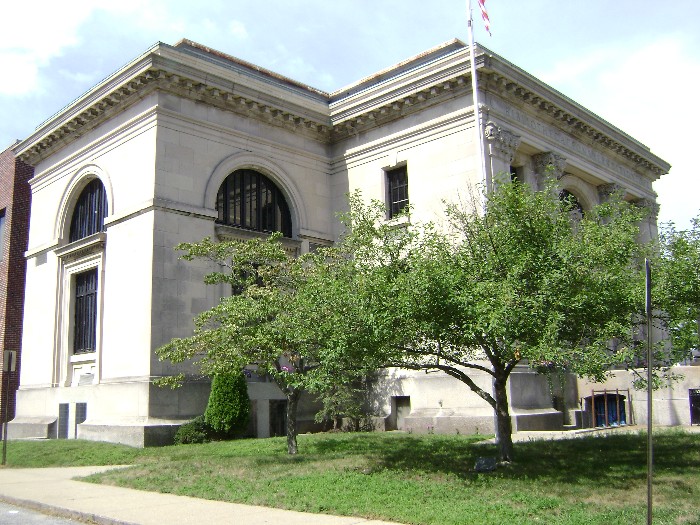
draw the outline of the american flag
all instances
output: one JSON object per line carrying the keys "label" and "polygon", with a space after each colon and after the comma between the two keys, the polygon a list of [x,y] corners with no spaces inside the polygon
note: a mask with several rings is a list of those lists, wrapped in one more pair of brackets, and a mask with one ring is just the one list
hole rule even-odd
{"label": "american flag", "polygon": [[486,0],[478,0],[478,3],[481,10],[482,18],[484,22],[485,28],[491,37],[490,25],[490,22],[487,11],[485,5]]}

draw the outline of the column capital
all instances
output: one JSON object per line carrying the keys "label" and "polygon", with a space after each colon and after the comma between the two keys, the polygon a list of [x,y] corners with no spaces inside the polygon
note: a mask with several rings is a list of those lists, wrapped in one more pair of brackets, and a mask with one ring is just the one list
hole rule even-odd
{"label": "column capital", "polygon": [[559,180],[564,176],[564,168],[566,164],[566,158],[556,153],[550,151],[548,152],[539,153],[532,156],[535,171],[539,178],[549,173],[554,176]]}
{"label": "column capital", "polygon": [[496,156],[510,164],[515,156],[515,153],[520,144],[521,137],[510,131],[499,126],[490,120],[486,124],[484,130],[484,135],[490,156]]}
{"label": "column capital", "polygon": [[623,190],[622,186],[616,183],[605,183],[597,186],[597,190],[600,202],[602,203],[608,201],[611,196],[615,193]]}
{"label": "column capital", "polygon": [[641,198],[634,201],[635,206],[642,208],[648,211],[650,220],[657,221],[660,208],[659,204],[653,199],[645,198]]}

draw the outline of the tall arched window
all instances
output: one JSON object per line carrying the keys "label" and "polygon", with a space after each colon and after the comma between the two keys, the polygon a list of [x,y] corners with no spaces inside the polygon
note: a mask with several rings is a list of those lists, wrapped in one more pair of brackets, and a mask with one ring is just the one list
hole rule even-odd
{"label": "tall arched window", "polygon": [[99,179],[94,179],[84,188],[79,197],[73,212],[71,223],[69,238],[69,243],[102,231],[104,231],[104,219],[108,212],[107,198],[104,186]]}
{"label": "tall arched window", "polygon": [[225,179],[220,188],[217,195],[216,207],[218,212],[218,222],[241,228],[263,232],[280,232],[286,237],[292,237],[292,227],[290,210],[283,195],[277,186],[266,176],[256,171],[248,169],[241,169],[235,171]]}

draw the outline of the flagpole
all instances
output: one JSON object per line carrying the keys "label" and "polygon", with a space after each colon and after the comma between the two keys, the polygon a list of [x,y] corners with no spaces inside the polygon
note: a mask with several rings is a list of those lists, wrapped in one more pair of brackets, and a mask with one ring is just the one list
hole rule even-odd
{"label": "flagpole", "polygon": [[[483,128],[481,120],[478,91],[478,87],[475,58],[476,58],[476,48],[474,34],[472,11],[471,0],[467,0],[468,20],[469,50],[470,54],[471,82],[472,86],[475,127],[477,138],[477,146],[478,160],[480,168],[484,193],[491,191],[490,182],[487,178],[485,153],[484,148]],[[485,207],[486,200],[484,199],[482,205]]]}

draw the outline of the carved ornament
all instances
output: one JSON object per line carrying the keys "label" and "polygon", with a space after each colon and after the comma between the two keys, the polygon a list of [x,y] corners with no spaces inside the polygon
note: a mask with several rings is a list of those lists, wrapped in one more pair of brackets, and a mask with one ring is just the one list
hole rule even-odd
{"label": "carved ornament", "polygon": [[520,144],[521,137],[499,126],[493,122],[489,122],[485,125],[484,136],[489,147],[490,154],[503,157],[508,163],[512,163],[516,151]]}
{"label": "carved ornament", "polygon": [[544,152],[535,155],[532,157],[535,171],[539,177],[543,176],[549,172],[559,180],[564,176],[564,168],[566,164],[566,158],[554,152]]}

